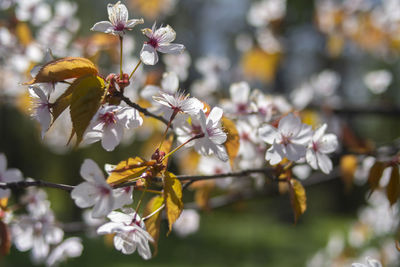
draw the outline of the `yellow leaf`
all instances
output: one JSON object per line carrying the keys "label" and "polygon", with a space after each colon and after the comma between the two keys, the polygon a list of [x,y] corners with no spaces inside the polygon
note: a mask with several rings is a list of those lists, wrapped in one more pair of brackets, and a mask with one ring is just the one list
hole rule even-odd
{"label": "yellow leaf", "polygon": [[72,94],[70,111],[72,124],[77,137],[77,145],[82,141],[83,135],[90,122],[92,118],[96,113],[100,106],[104,93],[105,89],[105,85],[104,81],[101,77],[93,75],[86,75],[88,76],[81,77],[74,81],[72,85],[70,85],[74,87]]}
{"label": "yellow leaf", "polygon": [[143,217],[145,217],[160,209],[159,211],[148,218],[145,222],[146,229],[151,236],[152,236],[154,240],[153,244],[155,249],[154,255],[157,254],[158,246],[158,241],[160,233],[161,214],[161,206],[162,206],[164,202],[164,198],[160,196],[155,196],[148,202],[144,210]]}
{"label": "yellow leaf", "polygon": [[[165,152],[163,153],[168,154],[170,152],[174,138],[174,135],[172,134],[167,137],[166,138],[163,143],[160,149],[160,152]],[[168,163],[168,158],[165,158],[163,162],[163,163],[166,167]]]}
{"label": "yellow leaf", "polygon": [[6,196],[5,198],[1,198],[0,201],[0,209],[5,210],[7,207],[8,203],[8,199]]}
{"label": "yellow leaf", "polygon": [[52,109],[51,109],[53,117],[53,119],[52,123],[54,123],[54,122],[61,114],[71,103],[72,95],[72,93],[74,89],[77,85],[79,83],[75,82],[70,86],[69,86],[67,90],[61,95],[57,98],[57,99],[52,105]]}
{"label": "yellow leaf", "polygon": [[357,162],[357,157],[354,155],[345,155],[341,157],[340,162],[340,166],[341,176],[347,190],[351,188],[353,181],[355,172],[357,168],[358,160]]}
{"label": "yellow leaf", "polygon": [[294,214],[295,223],[297,222],[299,217],[305,212],[307,206],[306,205],[306,193],[304,188],[301,183],[297,180],[293,179],[291,179],[289,183],[290,192],[290,196],[292,207]]}
{"label": "yellow leaf", "polygon": [[229,119],[225,117],[222,117],[222,126],[224,130],[227,135],[227,139],[224,145],[227,151],[229,158],[231,166],[233,168],[234,160],[238,154],[240,143],[239,139],[240,140],[238,131],[234,123]]}
{"label": "yellow leaf", "polygon": [[183,209],[182,194],[182,186],[180,182],[175,175],[165,170],[164,177],[164,196],[166,208],[166,212],[169,226],[169,230],[167,236],[171,232],[173,223],[178,219]]}
{"label": "yellow leaf", "polygon": [[373,191],[379,187],[379,183],[382,176],[382,174],[385,168],[385,164],[382,162],[376,161],[372,167],[371,167],[368,178],[368,182],[370,186],[371,190],[371,194],[370,192],[371,195]]}
{"label": "yellow leaf", "polygon": [[281,53],[277,52],[275,53],[268,53],[263,50],[259,48],[254,48],[243,54],[241,61],[241,65],[245,76],[250,78],[259,80],[263,82],[270,82],[275,76],[277,68],[281,58]]}
{"label": "yellow leaf", "polygon": [[30,28],[29,28],[28,24],[27,24],[23,22],[19,22],[16,26],[15,30],[16,32],[16,36],[17,36],[20,43],[24,46],[28,46],[32,41],[33,40]]}
{"label": "yellow leaf", "polygon": [[36,83],[42,83],[51,82],[53,83],[65,80],[67,79],[81,77],[90,74],[97,75],[98,71],[94,64],[89,60],[85,58],[77,57],[67,57],[59,59],[50,62],[46,64],[41,68],[36,76],[30,81],[23,85],[30,85]]}
{"label": "yellow leaf", "polygon": [[147,169],[148,165],[144,160],[138,157],[134,157],[136,158],[130,158],[126,160],[120,162],[112,172],[107,179],[107,183],[114,185],[120,184],[126,182],[128,182],[133,179],[138,177]]}
{"label": "yellow leaf", "polygon": [[196,204],[203,210],[210,210],[210,207],[209,202],[211,193],[215,187],[215,181],[209,180],[205,180],[203,181],[199,181],[192,185],[193,186],[191,187],[196,189],[194,197]]}
{"label": "yellow leaf", "polygon": [[397,165],[392,168],[392,170],[390,180],[387,186],[387,197],[391,205],[395,204],[400,196],[400,180],[399,169]]}

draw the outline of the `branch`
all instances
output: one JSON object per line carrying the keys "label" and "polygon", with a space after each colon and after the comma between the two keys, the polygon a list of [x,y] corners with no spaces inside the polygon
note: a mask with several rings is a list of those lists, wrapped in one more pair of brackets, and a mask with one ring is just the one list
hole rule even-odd
{"label": "branch", "polygon": [[393,107],[371,106],[357,106],[351,105],[353,106],[343,105],[338,107],[324,106],[313,105],[309,105],[308,107],[309,109],[318,110],[322,110],[328,113],[334,113],[338,115],[350,116],[357,115],[370,115],[391,116],[396,117],[400,116],[400,109],[397,107],[391,106]]}
{"label": "branch", "polygon": [[134,108],[145,115],[146,116],[154,118],[162,122],[167,125],[168,125],[168,121],[164,118],[162,116],[156,115],[144,108],[137,104],[133,102],[127,97],[122,94],[123,93],[117,92],[116,91],[116,96],[120,97],[126,104]]}
{"label": "branch", "polygon": [[43,187],[54,188],[63,190],[67,191],[71,191],[73,190],[75,186],[62,184],[53,183],[40,180],[36,180],[32,181],[23,181],[6,183],[2,182],[0,184],[0,188],[3,189],[9,189],[13,190],[20,189],[33,186],[39,187]]}

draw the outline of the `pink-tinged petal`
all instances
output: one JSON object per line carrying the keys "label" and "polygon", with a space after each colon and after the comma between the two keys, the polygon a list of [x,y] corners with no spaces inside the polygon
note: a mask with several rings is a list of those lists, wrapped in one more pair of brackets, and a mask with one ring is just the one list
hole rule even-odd
{"label": "pink-tinged petal", "polygon": [[278,136],[279,134],[276,128],[268,124],[267,124],[258,129],[258,133],[261,139],[262,140],[267,143],[269,144],[273,144],[275,140]]}
{"label": "pink-tinged petal", "polygon": [[213,133],[209,137],[210,140],[215,144],[222,144],[226,142],[227,138],[227,136],[225,132],[220,129],[214,129]]}
{"label": "pink-tinged petal", "polygon": [[200,110],[203,110],[204,106],[204,104],[196,98],[192,97],[187,99],[182,102],[181,109],[183,112],[194,116],[198,114]]}
{"label": "pink-tinged petal", "polygon": [[101,196],[98,202],[94,205],[92,213],[92,217],[95,218],[100,218],[105,216],[111,212],[113,208],[114,204],[114,200],[112,196],[112,191],[110,190],[109,194],[105,195],[101,195]]}
{"label": "pink-tinged petal", "polygon": [[102,22],[98,22],[89,30],[94,31],[96,31],[106,33],[112,33],[114,29],[114,26],[108,21],[100,21]]}
{"label": "pink-tinged petal", "polygon": [[[22,180],[23,176],[20,170],[16,169],[8,169],[7,172],[6,170],[2,176],[3,183],[4,182],[17,182]],[[0,174],[1,176],[1,172]]]}
{"label": "pink-tinged petal", "polygon": [[71,197],[75,202],[76,205],[81,208],[85,208],[93,206],[98,200],[99,198],[99,191],[97,187],[87,182],[83,182],[75,187],[71,192]]}
{"label": "pink-tinged petal", "polygon": [[339,144],[338,145],[338,140],[335,134],[327,134],[323,136],[318,144],[318,151],[322,153],[326,154],[334,152],[337,148]]}
{"label": "pink-tinged petal", "polygon": [[242,82],[238,83],[235,83],[230,86],[230,92],[231,98],[234,103],[245,103],[248,101],[249,91],[250,93],[250,88],[247,82]]}
{"label": "pink-tinged petal", "polygon": [[160,44],[169,43],[175,40],[176,36],[176,34],[174,30],[168,25],[165,27],[161,27],[154,32],[154,37],[158,40]]}
{"label": "pink-tinged petal", "polygon": [[163,77],[161,81],[161,86],[164,92],[168,93],[169,94],[174,94],[177,92],[179,85],[179,79],[176,73],[172,72],[167,72],[169,73],[164,73]]}
{"label": "pink-tinged petal", "polygon": [[318,168],[317,159],[315,151],[312,149],[308,149],[306,153],[306,160],[309,165],[315,170],[319,169]]}
{"label": "pink-tinged petal", "polygon": [[4,173],[6,171],[7,165],[7,160],[4,154],[1,153],[0,156],[0,174]]}
{"label": "pink-tinged petal", "polygon": [[29,87],[29,92],[32,97],[39,98],[41,102],[46,103],[48,102],[48,98],[47,97],[43,91],[39,86],[35,85]]}
{"label": "pink-tinged petal", "polygon": [[121,208],[126,205],[128,205],[132,204],[133,200],[132,191],[133,191],[133,187],[124,187],[126,188],[122,188],[113,190],[114,204],[113,210]]}
{"label": "pink-tinged petal", "polygon": [[144,44],[140,53],[140,58],[143,63],[147,65],[155,65],[158,61],[158,56],[157,52],[153,46],[146,44]]}
{"label": "pink-tinged petal", "polygon": [[326,155],[321,153],[316,152],[318,153],[316,153],[319,169],[320,168],[323,173],[328,174],[331,172],[332,168],[333,168],[331,159]]}
{"label": "pink-tinged petal", "polygon": [[306,146],[293,143],[288,143],[290,144],[286,145],[286,154],[285,156],[291,161],[296,161],[305,156],[306,152]]}
{"label": "pink-tinged petal", "polygon": [[93,160],[89,159],[85,159],[85,160],[81,167],[80,171],[80,175],[87,181],[93,183],[99,183],[101,184],[105,182],[105,179],[103,174],[101,170],[98,166]]}
{"label": "pink-tinged petal", "polygon": [[324,124],[316,130],[313,135],[312,139],[314,142],[318,142],[323,136],[324,135],[327,128],[327,124]]}
{"label": "pink-tinged petal", "polygon": [[137,25],[139,24],[143,24],[144,22],[145,21],[141,18],[142,19],[134,19],[128,20],[125,27],[129,29],[131,29]]}
{"label": "pink-tinged petal", "polygon": [[42,139],[43,139],[46,132],[49,129],[51,121],[51,114],[47,106],[43,107],[39,107],[36,111],[36,118],[40,124],[41,126],[41,135]]}
{"label": "pink-tinged petal", "polygon": [[284,117],[279,121],[279,125],[278,128],[281,133],[285,136],[287,137],[291,136],[295,136],[300,132],[301,128],[301,122],[299,118],[295,116],[291,113],[288,114],[288,115]]}
{"label": "pink-tinged petal", "polygon": [[115,124],[115,125],[107,127],[104,129],[103,136],[101,143],[103,148],[107,151],[113,151],[115,148],[120,142],[123,136],[123,126],[118,124]]}
{"label": "pink-tinged petal", "polygon": [[121,123],[124,127],[129,129],[136,128],[142,125],[143,121],[142,117],[141,117],[139,112],[136,109],[128,107],[123,107],[125,108],[122,108],[120,113],[117,116]]}
{"label": "pink-tinged petal", "polygon": [[214,107],[209,114],[207,118],[207,126],[210,120],[211,121],[213,126],[215,127],[218,124],[221,119],[223,115],[223,111],[222,109],[218,107]]}
{"label": "pink-tinged petal", "polygon": [[110,220],[116,223],[128,225],[131,224],[132,221],[134,216],[130,215],[132,214],[128,214],[121,212],[115,211],[111,211],[107,216]]}
{"label": "pink-tinged petal", "polygon": [[158,48],[157,46],[157,51],[162,52],[160,53],[171,54],[181,54],[185,50],[185,46],[181,44],[177,44],[173,43],[171,44],[159,44]]}
{"label": "pink-tinged petal", "polygon": [[120,2],[115,3],[117,4],[109,4],[107,5],[107,9],[109,17],[109,19],[113,25],[118,25],[118,23],[126,23],[128,19],[128,11],[125,5],[121,4],[120,3]]}

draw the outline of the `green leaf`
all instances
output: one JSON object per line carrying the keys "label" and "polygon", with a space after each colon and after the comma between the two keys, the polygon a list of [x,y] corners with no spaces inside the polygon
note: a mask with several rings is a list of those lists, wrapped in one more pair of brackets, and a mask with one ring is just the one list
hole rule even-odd
{"label": "green leaf", "polygon": [[158,243],[160,232],[161,217],[162,211],[161,213],[161,208],[164,202],[164,198],[160,196],[155,196],[148,202],[144,210],[143,217],[149,216],[151,214],[156,211],[158,211],[150,217],[145,221],[146,229],[151,236],[152,236],[154,241],[153,243],[155,250],[153,255],[157,254],[158,247]]}
{"label": "green leaf", "polygon": [[76,134],[77,138],[76,146],[82,141],[83,135],[91,120],[96,113],[100,106],[105,90],[105,82],[101,77],[93,75],[88,75],[80,78],[73,82],[74,88],[72,94],[70,111],[73,128]]}
{"label": "green leaf", "polygon": [[183,209],[182,194],[182,187],[181,182],[177,179],[175,175],[165,170],[164,177],[164,196],[166,208],[166,212],[169,226],[169,231],[167,235],[171,232],[173,223],[178,219]]}
{"label": "green leaf", "polygon": [[301,183],[297,180],[293,179],[290,179],[289,183],[290,195],[291,203],[294,214],[295,223],[297,223],[299,217],[305,212],[307,207],[306,202],[306,193],[304,188]]}
{"label": "green leaf", "polygon": [[390,180],[387,186],[387,197],[391,205],[395,204],[400,196],[400,180],[399,169],[397,165],[392,168],[392,170]]}

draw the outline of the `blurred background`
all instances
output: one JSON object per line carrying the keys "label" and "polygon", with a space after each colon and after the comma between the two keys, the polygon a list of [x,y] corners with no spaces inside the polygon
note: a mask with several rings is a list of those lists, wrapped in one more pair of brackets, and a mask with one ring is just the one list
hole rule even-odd
{"label": "blurred background", "polygon": [[[250,200],[242,200],[214,209],[200,211],[200,225],[197,232],[185,237],[173,233],[166,238],[167,226],[163,223],[158,255],[148,261],[142,260],[137,254],[123,255],[114,249],[111,241],[103,236],[88,238],[86,233],[77,233],[83,238],[84,250],[80,258],[70,260],[60,266],[189,266],[344,266],[353,260],[363,261],[366,255],[376,256],[388,266],[400,266],[393,239],[397,229],[398,217],[385,219],[390,226],[383,234],[355,227],[361,221],[364,208],[375,204],[365,198],[369,187],[365,184],[368,171],[362,172],[364,155],[374,155],[377,148],[393,144],[400,133],[399,55],[400,49],[400,0],[356,0],[352,1],[314,0],[296,1],[286,0],[126,0],[130,18],[144,18],[145,24],[128,33],[124,45],[124,68],[128,73],[136,65],[144,38],[138,29],[152,26],[155,21],[159,25],[171,25],[177,33],[176,42],[186,45],[186,52],[178,57],[164,56],[159,64],[140,68],[126,92],[130,98],[140,101],[138,92],[147,84],[159,84],[164,70],[178,73],[181,87],[213,106],[222,98],[229,98],[229,84],[244,81],[266,94],[283,95],[296,110],[300,110],[304,121],[313,125],[327,121],[331,131],[340,137],[342,144],[340,151],[333,158],[334,164],[339,165],[343,155],[350,154],[357,158],[358,171],[348,180],[336,169],[329,180],[307,187],[307,211],[295,226],[288,194],[280,194],[276,187],[268,196],[258,196]],[[0,0],[0,152],[6,155],[9,167],[20,169],[25,177],[75,185],[82,181],[78,171],[84,159],[91,158],[101,166],[107,163],[115,163],[134,155],[151,155],[151,146],[159,132],[150,136],[154,122],[149,122],[149,127],[130,136],[114,152],[105,152],[99,143],[77,149],[66,145],[70,132],[67,121],[63,120],[41,140],[38,124],[29,116],[31,106],[27,87],[20,84],[30,80],[30,70],[34,65],[43,63],[46,49],[50,47],[55,57],[86,56],[98,65],[103,75],[119,70],[118,39],[114,36],[91,32],[90,28],[98,21],[107,20],[107,0],[92,1]],[[81,210],[75,206],[68,193],[53,189],[46,189],[58,221],[72,222],[81,221]],[[0,259],[0,266],[30,266],[29,253],[18,252],[13,246],[9,255]],[[190,172],[182,169],[180,160],[175,160],[171,167],[179,173]],[[193,202],[195,191],[186,191],[184,198],[186,203]],[[354,235],[364,241],[355,244]]]}

